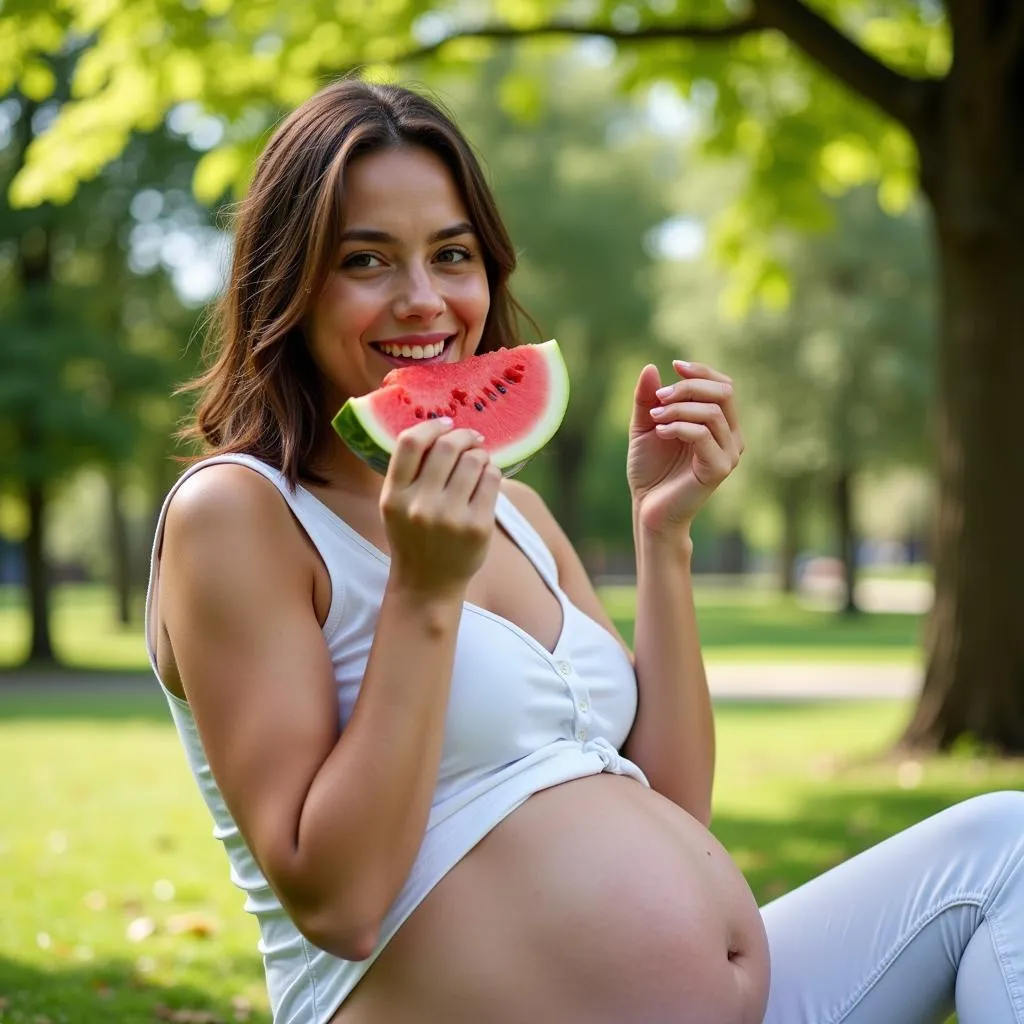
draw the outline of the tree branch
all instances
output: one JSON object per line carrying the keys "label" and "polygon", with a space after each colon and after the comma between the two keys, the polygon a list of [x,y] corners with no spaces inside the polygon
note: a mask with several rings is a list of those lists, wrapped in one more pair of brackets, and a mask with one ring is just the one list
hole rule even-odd
{"label": "tree branch", "polygon": [[914,79],[900,73],[868,53],[826,19],[810,8],[801,0],[755,0],[755,13],[762,26],[777,29],[808,55],[852,90],[867,99],[884,112],[916,134],[927,93],[935,82],[929,79]]}
{"label": "tree branch", "polygon": [[909,78],[869,54],[831,23],[800,0],[755,0],[750,15],[724,24],[658,24],[631,30],[619,29],[609,24],[593,24],[559,20],[522,28],[496,23],[454,31],[432,43],[408,51],[393,60],[398,63],[431,56],[455,40],[478,38],[507,40],[560,35],[601,37],[623,43],[682,40],[706,43],[725,42],[765,29],[777,29],[810,57],[850,88],[912,131],[918,127],[934,80]]}
{"label": "tree branch", "polygon": [[452,32],[435,42],[407,52],[393,60],[396,64],[433,55],[451,42],[461,39],[481,38],[506,40],[559,35],[600,37],[623,42],[634,42],[664,40],[688,40],[700,42],[720,42],[729,41],[765,28],[757,15],[753,15],[721,25],[688,24],[676,25],[665,24],[648,26],[631,31],[618,29],[608,24],[588,24],[559,20],[522,28],[496,23]]}

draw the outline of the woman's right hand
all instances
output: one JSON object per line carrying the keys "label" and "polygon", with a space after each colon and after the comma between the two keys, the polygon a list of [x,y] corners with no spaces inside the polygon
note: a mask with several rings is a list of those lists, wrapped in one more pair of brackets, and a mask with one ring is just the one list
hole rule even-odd
{"label": "woman's right hand", "polygon": [[483,437],[472,429],[453,429],[451,420],[441,418],[422,422],[402,432],[388,468],[379,504],[391,550],[391,579],[411,589],[431,595],[460,597],[467,584],[483,563],[494,528],[496,503],[502,475],[481,445]]}

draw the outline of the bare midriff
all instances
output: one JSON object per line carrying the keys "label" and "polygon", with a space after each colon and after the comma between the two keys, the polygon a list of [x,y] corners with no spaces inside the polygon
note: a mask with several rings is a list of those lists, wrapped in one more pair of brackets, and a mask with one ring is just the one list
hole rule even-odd
{"label": "bare midriff", "polygon": [[508,817],[451,870],[406,921],[334,1017],[334,1024],[519,1024],[545,1021],[578,1024],[760,1024],[766,1006],[769,972],[767,944],[758,910],[743,876],[714,837],[682,809],[629,777],[601,774],[565,783],[537,793]]}

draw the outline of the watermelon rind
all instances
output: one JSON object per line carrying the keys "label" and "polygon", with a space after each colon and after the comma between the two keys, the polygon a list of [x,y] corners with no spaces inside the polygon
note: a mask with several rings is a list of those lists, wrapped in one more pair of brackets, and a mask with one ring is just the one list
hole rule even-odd
{"label": "watermelon rind", "polygon": [[[491,458],[505,477],[514,476],[547,444],[557,431],[565,415],[569,398],[569,374],[556,340],[528,346],[544,357],[549,370],[549,397],[544,413],[530,432],[517,440],[491,452]],[[380,474],[386,473],[397,438],[378,420],[373,411],[371,394],[348,399],[332,421],[332,426],[353,452]]]}

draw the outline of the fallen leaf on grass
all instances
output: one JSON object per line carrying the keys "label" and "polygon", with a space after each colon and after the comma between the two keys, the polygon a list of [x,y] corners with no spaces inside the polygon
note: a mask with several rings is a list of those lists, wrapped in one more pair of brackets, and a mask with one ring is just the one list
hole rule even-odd
{"label": "fallen leaf on grass", "polygon": [[167,921],[166,926],[167,932],[172,935],[186,935],[199,938],[207,938],[216,934],[220,929],[220,922],[211,916],[200,912],[186,912],[171,916]]}

